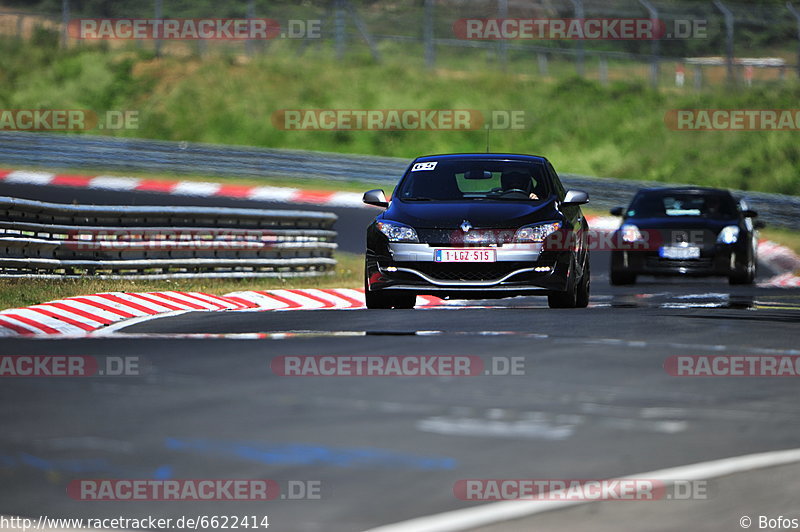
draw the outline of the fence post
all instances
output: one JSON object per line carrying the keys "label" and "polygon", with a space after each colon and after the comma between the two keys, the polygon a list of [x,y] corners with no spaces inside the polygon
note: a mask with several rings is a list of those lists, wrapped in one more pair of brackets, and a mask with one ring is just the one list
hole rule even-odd
{"label": "fence post", "polygon": [[[155,13],[154,14],[155,19],[161,19],[163,15],[163,0],[155,0],[155,4],[154,9]],[[154,44],[155,48],[155,53],[156,57],[161,57],[161,38],[156,37]],[[164,26],[159,26],[160,28]]]}
{"label": "fence post", "polygon": [[800,77],[800,12],[795,8],[791,2],[787,1],[786,5],[789,10],[795,17],[797,22],[798,44],[798,54],[796,67],[797,71],[798,77]]}
{"label": "fence post", "polygon": [[[579,76],[584,77],[584,64],[585,56],[583,40],[578,39],[577,45],[576,69]],[[575,18],[580,19],[584,19],[584,13],[583,0],[570,0],[573,5]]]}
{"label": "fence post", "polygon": [[343,4],[343,0],[334,0],[335,51],[337,59],[342,59],[344,55],[345,51],[345,12]]}
{"label": "fence post", "polygon": [[694,88],[698,90],[702,89],[702,66],[697,63],[694,67]]}
{"label": "fence post", "polygon": [[[247,19],[251,20],[255,18],[255,11],[254,0],[248,0],[247,11]],[[251,57],[253,54],[254,43],[252,39],[245,40],[245,52],[248,57]]]}
{"label": "fence post", "polygon": [[537,54],[538,68],[540,76],[548,76],[548,60],[546,54],[541,52]]}
{"label": "fence post", "polygon": [[728,82],[732,84],[735,80],[734,65],[734,17],[732,12],[719,0],[714,0],[714,4],[724,16],[726,28],[726,53],[727,75]]}
{"label": "fence post", "polygon": [[[659,82],[660,58],[660,36],[655,39],[655,32],[651,41],[651,68],[650,72],[651,78],[651,83],[654,88],[658,88]],[[659,15],[657,10],[651,3],[646,0],[639,0],[648,12],[650,18],[654,25],[658,19]]]}
{"label": "fence post", "polygon": [[70,12],[69,0],[62,0],[62,27],[61,44],[62,48],[66,48],[67,46],[68,29]]}
{"label": "fence post", "polygon": [[608,85],[608,62],[606,56],[600,56],[599,61],[599,78],[602,85],[604,86]]}
{"label": "fence post", "polygon": [[[498,42],[498,53],[502,69],[505,70],[507,66],[507,52],[508,48],[507,43],[502,37]],[[507,18],[508,14],[508,0],[497,0],[497,8],[498,18],[503,19]]]}
{"label": "fence post", "polygon": [[435,64],[434,24],[434,0],[425,0],[423,15],[423,35],[425,51],[424,53],[426,68],[434,68]]}

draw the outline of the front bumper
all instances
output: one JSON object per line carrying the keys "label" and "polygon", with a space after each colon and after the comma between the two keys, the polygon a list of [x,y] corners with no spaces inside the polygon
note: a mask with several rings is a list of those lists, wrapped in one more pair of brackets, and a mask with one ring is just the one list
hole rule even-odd
{"label": "front bumper", "polygon": [[366,272],[367,284],[370,290],[409,290],[417,293],[466,297],[501,297],[535,293],[546,293],[566,290],[571,272],[571,251],[542,251],[542,244],[508,244],[492,246],[496,254],[496,262],[486,263],[447,263],[434,261],[435,250],[451,247],[424,243],[389,243],[384,253],[366,252]]}
{"label": "front bumper", "polygon": [[702,249],[699,259],[678,260],[661,258],[657,251],[613,251],[611,255],[611,269],[615,272],[639,275],[666,275],[707,276],[727,276],[746,273],[748,265],[747,253],[737,247],[717,245]]}

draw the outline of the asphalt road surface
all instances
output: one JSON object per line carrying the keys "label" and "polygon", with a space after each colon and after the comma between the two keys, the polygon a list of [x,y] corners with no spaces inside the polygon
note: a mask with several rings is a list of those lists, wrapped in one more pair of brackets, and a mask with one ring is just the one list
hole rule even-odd
{"label": "asphalt road surface", "polygon": [[[454,497],[453,486],[459,479],[504,478],[573,479],[607,478],[749,453],[800,447],[800,408],[795,377],[674,377],[663,366],[674,355],[799,355],[800,290],[730,286],[722,280],[647,280],[631,287],[609,287],[606,253],[593,254],[593,295],[588,309],[550,310],[542,297],[489,301],[463,307],[382,311],[350,310],[190,313],[143,322],[103,339],[0,339],[0,355],[82,355],[138,358],[139,376],[4,379],[0,387],[0,514],[60,517],[268,516],[272,531],[355,531],[416,517],[476,505]],[[274,479],[285,493],[306,481],[319,488],[319,498],[264,501],[80,501],[67,495],[69,481],[87,479]],[[269,363],[285,355],[471,355],[481,357],[487,369],[518,356],[523,374],[458,377],[289,377],[276,375]],[[713,508],[719,519],[703,530],[739,530],[738,516],[731,507],[684,501],[698,516]],[[593,519],[596,513],[575,511],[547,515],[551,529]],[[265,333],[301,333],[257,339],[180,337],[188,333]],[[622,522],[625,530],[651,530],[646,502]],[[365,211],[344,212],[345,223],[362,227]],[[0,187],[0,194],[12,195],[11,187]],[[675,506],[672,516],[689,507]]]}

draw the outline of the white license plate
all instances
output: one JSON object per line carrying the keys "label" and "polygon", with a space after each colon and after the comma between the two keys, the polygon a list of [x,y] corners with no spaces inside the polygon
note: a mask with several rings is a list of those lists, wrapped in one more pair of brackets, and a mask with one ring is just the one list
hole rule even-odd
{"label": "white license plate", "polygon": [[496,250],[492,249],[475,248],[457,249],[436,249],[434,253],[434,258],[435,262],[455,262],[478,263],[496,262]]}
{"label": "white license plate", "polygon": [[681,247],[664,246],[660,248],[659,254],[661,258],[679,260],[696,259],[700,258],[700,248],[695,246]]}

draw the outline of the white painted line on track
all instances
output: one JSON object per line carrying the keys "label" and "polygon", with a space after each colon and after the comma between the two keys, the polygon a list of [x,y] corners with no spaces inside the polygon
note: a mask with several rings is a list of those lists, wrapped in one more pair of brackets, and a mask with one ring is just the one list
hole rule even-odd
{"label": "white painted line on track", "polygon": [[[597,501],[589,500],[567,501],[556,500],[550,501],[526,501],[513,500],[486,504],[474,507],[441,513],[369,529],[364,532],[451,532],[468,530],[488,525],[522,518]],[[660,479],[668,486],[678,479],[687,481],[706,480],[754,470],[790,464],[800,462],[800,448],[785,450],[764,452],[703,462],[620,477],[611,480],[636,479]]]}

